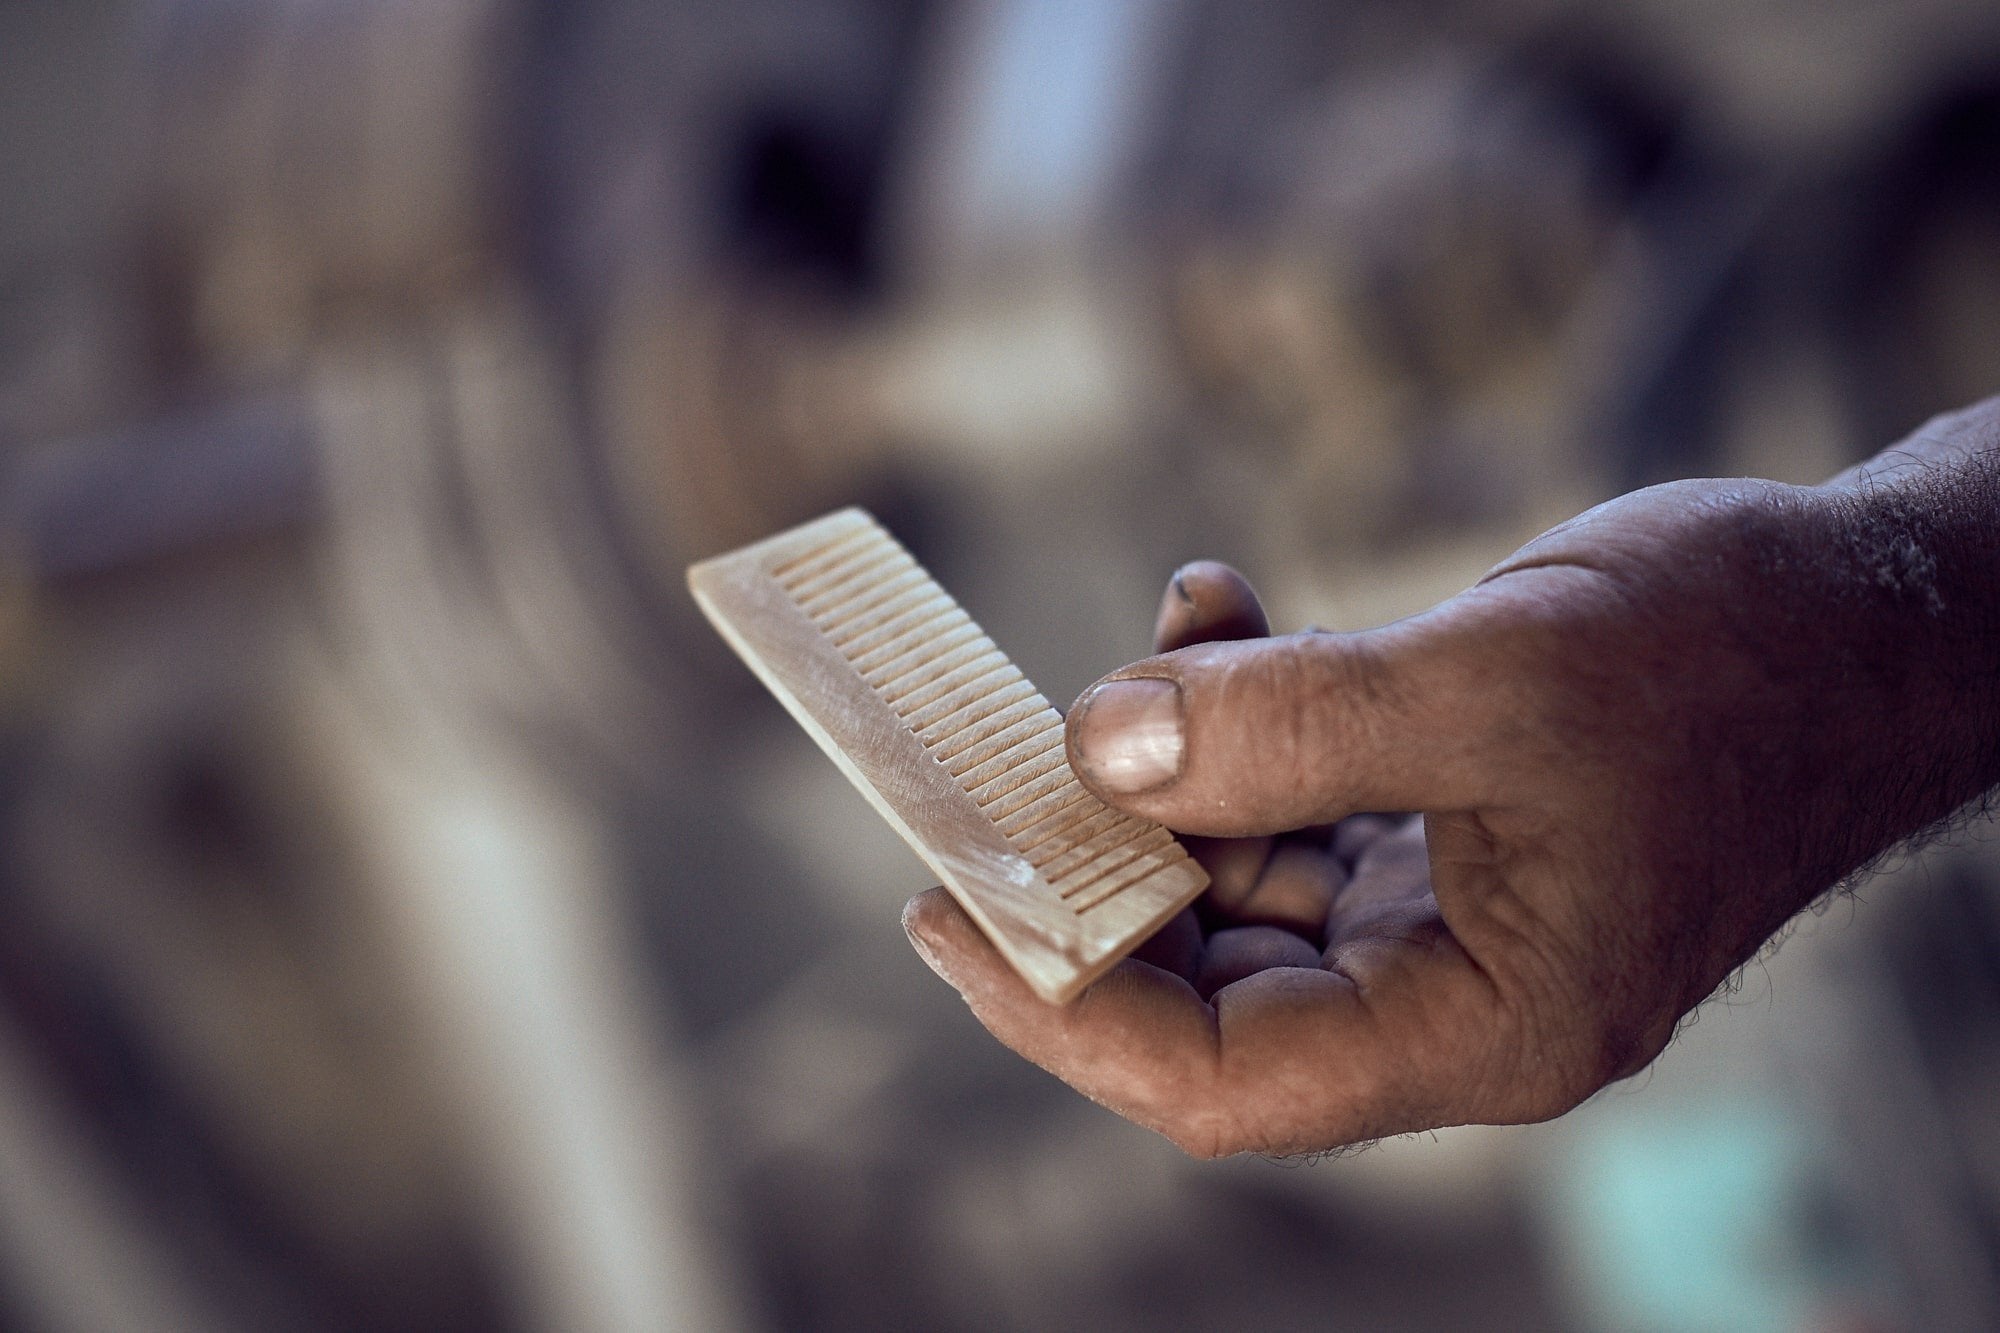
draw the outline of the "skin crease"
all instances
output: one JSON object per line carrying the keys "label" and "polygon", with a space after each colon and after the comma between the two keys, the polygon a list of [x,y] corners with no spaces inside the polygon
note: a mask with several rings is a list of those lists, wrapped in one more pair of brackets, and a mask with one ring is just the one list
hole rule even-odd
{"label": "skin crease", "polygon": [[2000,399],[1936,421],[1877,460],[1816,489],[1745,480],[1679,482],[1626,495],[1543,534],[1455,599],[1378,631],[1272,637],[1249,583],[1223,565],[1184,567],[1163,598],[1153,657],[1109,676],[1177,682],[1186,732],[1179,773],[1143,793],[1106,790],[1093,763],[1089,691],[1068,719],[1071,763],[1102,799],[1183,833],[1216,882],[1202,900],[1068,1007],[1037,1001],[941,889],[912,900],[904,920],[915,947],[1001,1041],[1103,1104],[1199,1156],[1312,1151],[1453,1123],[1519,1123],[1552,1117],[1653,1060],[1683,1017],[1799,910],[1878,854],[2000,783]]}

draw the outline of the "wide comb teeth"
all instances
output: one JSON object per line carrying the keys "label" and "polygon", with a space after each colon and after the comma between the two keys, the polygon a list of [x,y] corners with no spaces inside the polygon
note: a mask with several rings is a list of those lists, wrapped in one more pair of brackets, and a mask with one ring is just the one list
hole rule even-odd
{"label": "wide comb teeth", "polygon": [[1080,785],[1066,762],[1062,718],[931,576],[866,513],[850,508],[692,568],[689,584],[710,620],[936,872],[1021,975],[1047,1000],[1066,1002],[1205,888],[1208,877],[1165,828],[1105,806]]}

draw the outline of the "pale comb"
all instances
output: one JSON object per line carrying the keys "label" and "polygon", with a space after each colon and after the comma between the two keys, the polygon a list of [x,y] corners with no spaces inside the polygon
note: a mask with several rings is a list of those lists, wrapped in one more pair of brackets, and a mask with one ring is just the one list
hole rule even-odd
{"label": "pale comb", "polygon": [[689,587],[716,629],[917,852],[1029,985],[1050,1003],[1070,1000],[1206,888],[1208,876],[1165,827],[1110,809],[1082,787],[1066,763],[1063,720],[961,608],[885,530],[860,509],[846,509],[690,568]]}

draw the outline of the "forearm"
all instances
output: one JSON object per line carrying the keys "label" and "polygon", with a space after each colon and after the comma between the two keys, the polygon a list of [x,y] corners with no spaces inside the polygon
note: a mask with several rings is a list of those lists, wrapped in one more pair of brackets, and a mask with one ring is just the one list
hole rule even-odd
{"label": "forearm", "polygon": [[1885,484],[1894,479],[1910,479],[1943,466],[1973,462],[1983,457],[1990,463],[2000,445],[2000,395],[1930,420],[1909,437],[1827,480],[1822,489],[1853,490],[1868,484]]}
{"label": "forearm", "polygon": [[1874,763],[1855,775],[1867,812],[1868,840],[1886,845],[1919,832],[2000,784],[2000,398],[1930,422],[1910,438],[1819,487],[1829,518],[1826,553],[1836,597],[1832,615],[1857,642],[1859,666],[1877,685],[1872,717],[1858,719],[1876,747]]}

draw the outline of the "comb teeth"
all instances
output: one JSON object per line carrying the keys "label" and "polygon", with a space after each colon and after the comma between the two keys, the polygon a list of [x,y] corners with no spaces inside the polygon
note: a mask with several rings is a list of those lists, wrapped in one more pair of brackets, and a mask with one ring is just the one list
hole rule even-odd
{"label": "comb teeth", "polygon": [[688,575],[697,600],[724,637],[930,865],[1016,970],[1048,1001],[1065,1002],[1193,899],[1208,877],[1166,829],[1108,807],[1083,788],[1067,765],[1062,718],[918,563],[866,514],[849,509],[697,566]]}
{"label": "comb teeth", "polygon": [[[1142,876],[1120,873],[1167,847],[1182,851],[1166,829],[1109,808],[1083,788],[1066,764],[1063,718],[913,558],[885,531],[871,524],[867,531],[845,533],[772,573],[814,625],[856,669],[889,707],[918,730],[918,740],[1077,913],[1100,906]],[[1063,823],[1044,818],[1007,835],[1005,819],[1030,808],[1066,813]]]}

